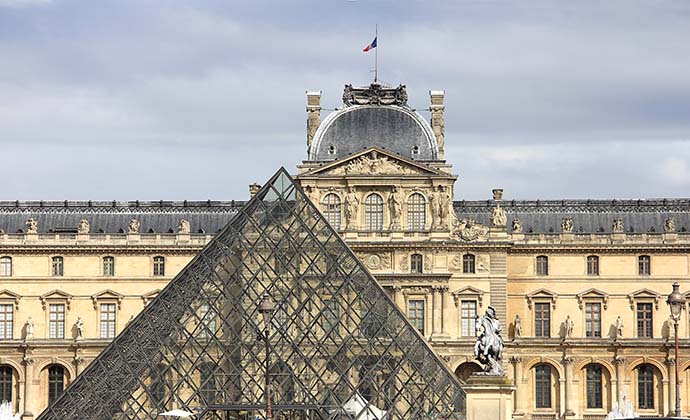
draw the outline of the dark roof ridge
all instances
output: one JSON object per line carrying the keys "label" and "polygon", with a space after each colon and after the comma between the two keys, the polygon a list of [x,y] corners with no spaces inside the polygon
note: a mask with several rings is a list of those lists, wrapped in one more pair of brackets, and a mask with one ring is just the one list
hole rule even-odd
{"label": "dark roof ridge", "polygon": [[232,200],[228,201],[224,200],[132,200],[128,201],[118,200],[105,201],[101,200],[65,200],[61,201],[55,200],[4,200],[0,202],[0,209],[7,208],[74,208],[165,208],[177,207],[182,208],[237,207],[241,207],[245,204],[245,200]]}

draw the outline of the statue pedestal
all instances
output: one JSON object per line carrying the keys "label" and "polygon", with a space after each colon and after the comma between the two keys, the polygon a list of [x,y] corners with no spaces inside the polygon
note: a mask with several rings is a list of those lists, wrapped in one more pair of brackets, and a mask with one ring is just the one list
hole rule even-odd
{"label": "statue pedestal", "polygon": [[511,420],[513,407],[512,396],[516,388],[510,379],[505,376],[500,376],[480,375],[474,374],[468,378],[465,386],[463,388],[466,392],[466,398],[467,420]]}

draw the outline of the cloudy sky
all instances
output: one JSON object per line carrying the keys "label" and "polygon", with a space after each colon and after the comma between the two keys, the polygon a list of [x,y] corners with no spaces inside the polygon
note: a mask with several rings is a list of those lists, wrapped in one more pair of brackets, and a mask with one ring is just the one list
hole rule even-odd
{"label": "cloudy sky", "polygon": [[305,155],[305,90],[322,90],[324,107],[338,107],[344,83],[365,84],[371,79],[372,55],[362,53],[378,22],[380,78],[390,84],[406,83],[412,107],[428,108],[428,89],[446,89],[446,157],[459,175],[455,199],[487,199],[492,188],[504,187],[507,199],[689,197],[690,190],[690,2],[683,0],[563,0],[486,0],[420,1],[384,0],[245,1],[211,0],[0,0],[0,178],[3,186],[0,199],[246,199],[248,183],[262,182],[282,165],[292,172]]}

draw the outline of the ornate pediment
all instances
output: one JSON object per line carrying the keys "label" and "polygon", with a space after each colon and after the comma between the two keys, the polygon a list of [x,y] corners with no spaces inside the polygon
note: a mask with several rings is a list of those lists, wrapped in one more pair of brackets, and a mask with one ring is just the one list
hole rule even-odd
{"label": "ornate pediment", "polygon": [[528,308],[531,309],[535,300],[546,300],[550,301],[554,310],[555,310],[556,306],[556,301],[558,297],[558,294],[547,289],[542,288],[537,290],[526,295],[527,302],[528,304]]}
{"label": "ornate pediment", "polygon": [[19,301],[21,300],[21,296],[20,295],[10,291],[6,289],[2,289],[4,290],[0,290],[0,300],[10,300],[14,302],[15,308],[15,309],[19,310]]}
{"label": "ornate pediment", "polygon": [[658,310],[659,308],[659,303],[661,299],[662,295],[659,293],[649,289],[643,288],[629,294],[627,296],[629,300],[630,308],[634,310],[635,308],[635,301],[644,299],[653,300],[655,305],[655,309]]}
{"label": "ornate pediment", "polygon": [[42,294],[39,298],[41,302],[43,311],[44,309],[45,311],[49,300],[60,300],[65,301],[67,310],[70,310],[71,305],[71,301],[73,296],[61,290],[56,289],[43,295]]}
{"label": "ornate pediment", "polygon": [[109,289],[106,289],[91,296],[92,301],[94,309],[98,309],[98,300],[116,300],[117,302],[118,309],[121,309],[121,303],[124,297],[124,295],[113,291]]}
{"label": "ornate pediment", "polygon": [[579,309],[583,308],[585,299],[599,299],[603,301],[603,308],[607,309],[609,294],[595,288],[591,288],[587,290],[577,294],[576,296],[578,301]]}
{"label": "ornate pediment", "polygon": [[155,298],[161,293],[160,289],[156,289],[154,290],[143,295],[142,294],[142,299],[144,303],[144,306],[147,306],[148,303]]}
{"label": "ornate pediment", "polygon": [[482,306],[483,296],[487,293],[480,289],[476,288],[472,286],[467,286],[451,293],[454,299],[456,307],[458,306],[460,301],[464,298],[474,298],[478,301],[478,305],[481,307]]}
{"label": "ornate pediment", "polygon": [[389,152],[376,147],[373,147],[342,160],[334,162],[330,164],[312,171],[311,174],[335,175],[417,175],[421,174],[438,175],[448,175],[428,166]]}

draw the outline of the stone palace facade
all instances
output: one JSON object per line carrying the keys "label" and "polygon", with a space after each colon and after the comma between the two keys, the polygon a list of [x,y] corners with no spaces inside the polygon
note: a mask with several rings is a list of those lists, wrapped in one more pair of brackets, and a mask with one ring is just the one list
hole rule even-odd
{"label": "stone palace facade", "polygon": [[[669,414],[675,405],[675,364],[679,364],[683,413],[690,414],[690,326],[686,310],[680,322],[681,359],[674,359],[672,325],[665,299],[675,281],[690,298],[690,200],[596,200],[506,201],[498,188],[484,201],[467,201],[453,194],[457,177],[444,158],[444,91],[430,91],[430,122],[408,106],[405,86],[392,88],[374,84],[363,88],[345,87],[342,107],[321,119],[321,92],[307,92],[307,156],[295,173],[301,186],[407,316],[462,381],[479,368],[473,360],[476,316],[493,305],[504,326],[505,368],[516,386],[513,413],[515,419],[602,419],[616,401],[629,398],[642,416]],[[0,400],[11,400],[24,420],[33,418],[71,382],[232,217],[245,204],[241,201],[19,202],[0,202]]]}

